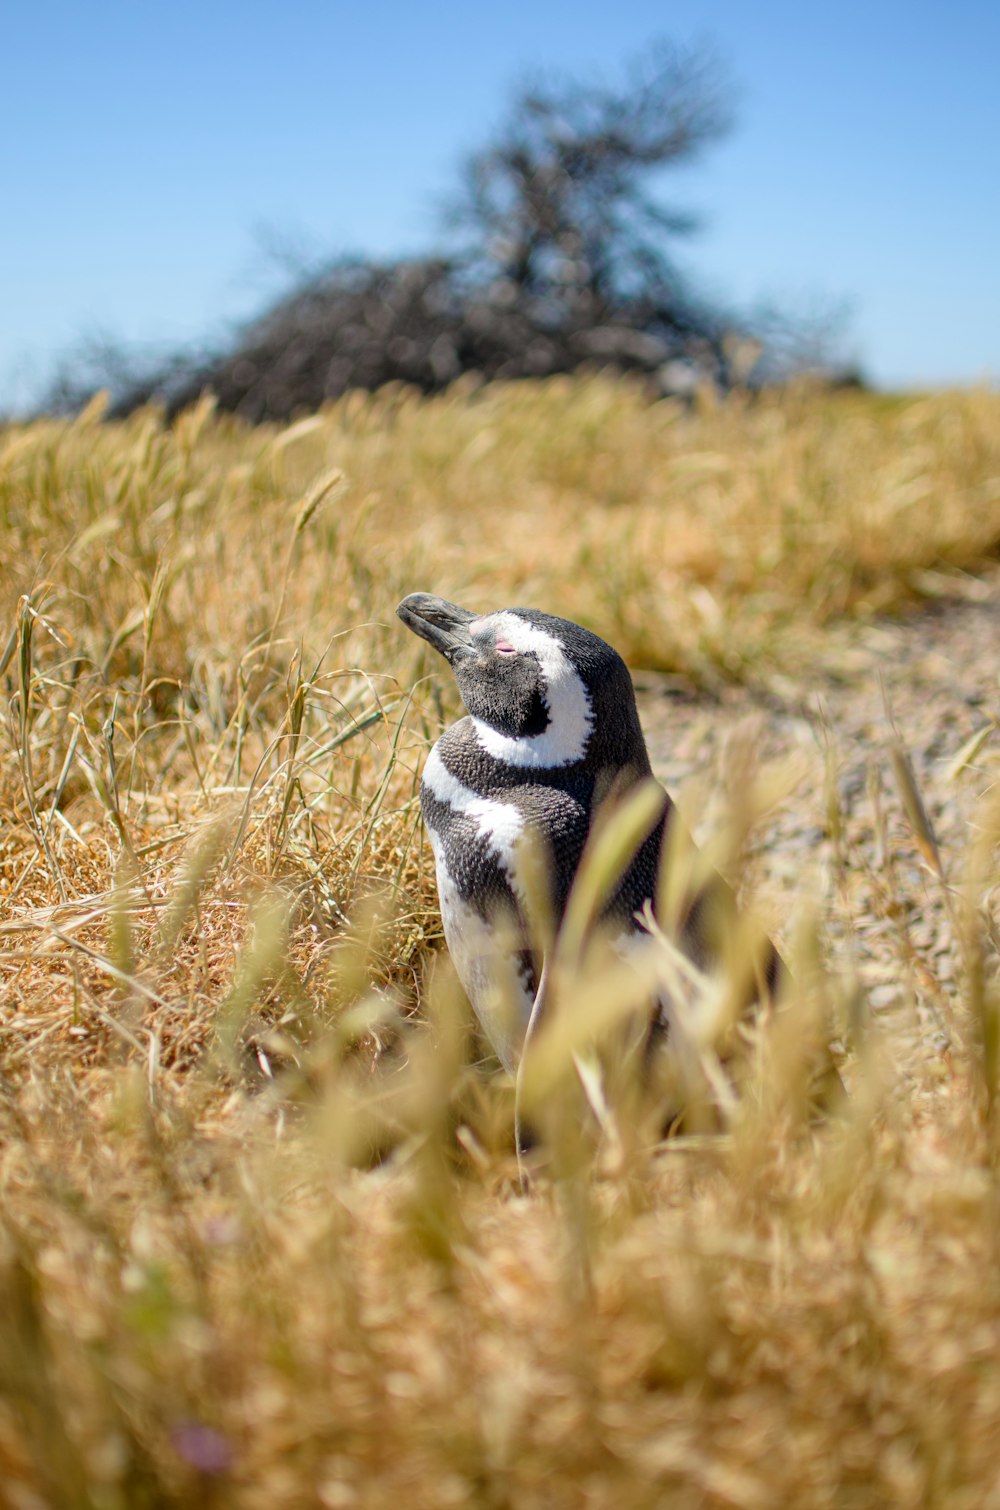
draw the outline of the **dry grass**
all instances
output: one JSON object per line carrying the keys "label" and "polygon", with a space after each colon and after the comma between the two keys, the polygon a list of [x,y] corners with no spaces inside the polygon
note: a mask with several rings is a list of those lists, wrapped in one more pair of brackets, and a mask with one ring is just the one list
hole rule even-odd
{"label": "dry grass", "polygon": [[[199,407],[167,430],[152,413],[122,425],[41,423],[0,433],[0,1471],[0,1499],[15,1506],[482,1504],[528,1506],[1000,1505],[1000,1179],[996,1158],[998,1001],[990,911],[1000,810],[988,794],[969,862],[940,854],[901,751],[899,805],[935,886],[957,876],[951,968],[921,987],[952,1043],[948,1053],[917,1053],[866,1017],[849,961],[826,958],[814,928],[794,942],[801,992],[758,1044],[758,1061],[725,1136],[649,1149],[625,1122],[591,1162],[567,1148],[561,1178],[513,1195],[509,1090],[470,1067],[453,986],[433,951],[439,930],[414,793],[421,758],[454,696],[391,613],[403,593],[423,587],[483,608],[527,601],[588,622],[634,661],[699,679],[793,677],[833,616],[898,609],[994,559],[1000,539],[1000,399],[989,392],[894,402],[803,393],[685,410],[599,380],[480,391],[421,402],[398,392],[350,399],[285,431],[246,430]],[[824,1013],[842,1030],[853,1097],[846,1117],[815,1133],[803,1114],[801,1036]],[[829,908],[849,930],[854,856],[845,847]],[[896,876],[886,918],[921,905]]]}

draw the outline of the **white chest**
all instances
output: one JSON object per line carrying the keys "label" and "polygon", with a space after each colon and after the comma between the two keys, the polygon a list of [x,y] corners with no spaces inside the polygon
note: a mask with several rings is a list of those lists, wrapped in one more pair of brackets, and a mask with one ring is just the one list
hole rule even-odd
{"label": "white chest", "polygon": [[[523,819],[514,806],[471,792],[448,770],[436,748],[430,753],[424,775],[424,787],[431,799],[428,829],[435,857],[438,891],[445,936],[456,972],[486,1034],[506,1069],[515,1070],[533,998],[530,974],[523,957],[524,944],[513,900],[517,893],[515,846],[524,829]],[[485,866],[502,885],[490,889],[493,906],[471,893]]]}

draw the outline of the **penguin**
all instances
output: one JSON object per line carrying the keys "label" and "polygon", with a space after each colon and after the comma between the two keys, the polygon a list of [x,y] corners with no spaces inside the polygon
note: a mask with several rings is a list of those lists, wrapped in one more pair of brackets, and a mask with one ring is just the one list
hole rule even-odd
{"label": "penguin", "polygon": [[[420,791],[421,807],[434,855],[444,934],[455,968],[484,1032],[504,1067],[515,1076],[545,967],[533,949],[527,898],[519,882],[517,846],[529,831],[542,842],[548,858],[549,905],[555,925],[562,918],[587,841],[603,808],[653,777],[630,675],[620,655],[600,637],[577,624],[528,607],[479,614],[427,593],[413,593],[398,604],[399,619],[443,656],[454,674],[467,714],[442,733],[426,759]],[[663,860],[671,857],[682,820],[663,788],[660,814],[606,904],[603,919],[625,943],[644,932],[643,909],[655,905]],[[737,917],[736,900],[726,882],[714,872],[683,903],[671,931],[684,953],[701,970],[710,970],[721,958]],[[774,945],[765,937],[748,973],[747,1000],[767,1001],[776,994],[783,967]],[[671,1004],[661,998],[651,1005],[644,1058],[669,1031]]]}

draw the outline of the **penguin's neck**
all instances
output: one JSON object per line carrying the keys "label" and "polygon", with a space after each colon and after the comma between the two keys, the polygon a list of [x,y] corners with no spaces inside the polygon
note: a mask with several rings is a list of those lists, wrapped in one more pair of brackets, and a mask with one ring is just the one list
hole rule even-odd
{"label": "penguin's neck", "polygon": [[445,731],[435,745],[435,749],[453,776],[471,790],[482,795],[499,794],[524,785],[548,785],[561,790],[588,789],[592,784],[592,776],[584,762],[551,766],[517,764],[496,753],[482,739],[478,721],[468,715]]}

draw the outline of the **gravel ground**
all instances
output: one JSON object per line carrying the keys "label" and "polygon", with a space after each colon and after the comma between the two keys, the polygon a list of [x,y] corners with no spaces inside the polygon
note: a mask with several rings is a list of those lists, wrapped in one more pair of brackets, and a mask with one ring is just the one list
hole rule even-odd
{"label": "gravel ground", "polygon": [[[818,914],[826,956],[836,974],[861,980],[870,1008],[887,1026],[900,1069],[945,1074],[954,1037],[963,1033],[961,1014],[950,1011],[960,991],[961,963],[952,925],[954,889],[963,879],[982,804],[1000,776],[1000,573],[987,581],[970,580],[966,598],[942,600],[910,618],[832,630],[800,679],[765,689],[728,689],[713,703],[675,679],[636,676],[639,705],[655,772],[675,797],[701,842],[710,842],[753,768],[761,784],[781,788],[783,798],[755,825],[746,853],[748,879],[759,906],[783,947],[792,950],[799,919]],[[891,752],[894,737],[906,752],[938,846],[944,884],[915,835]]]}

